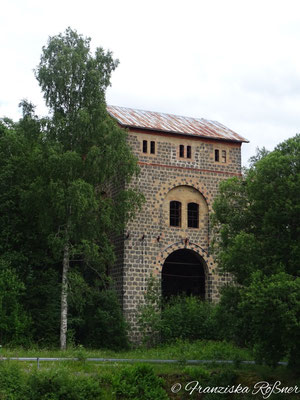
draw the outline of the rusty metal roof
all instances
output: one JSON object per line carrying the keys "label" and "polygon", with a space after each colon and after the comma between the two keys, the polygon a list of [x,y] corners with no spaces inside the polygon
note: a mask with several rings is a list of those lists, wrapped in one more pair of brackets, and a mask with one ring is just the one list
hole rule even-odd
{"label": "rusty metal roof", "polygon": [[190,136],[239,142],[248,142],[248,140],[216,121],[174,115],[128,108],[115,106],[107,106],[108,113],[119,122],[122,126],[130,128],[136,128],[162,132],[181,134]]}

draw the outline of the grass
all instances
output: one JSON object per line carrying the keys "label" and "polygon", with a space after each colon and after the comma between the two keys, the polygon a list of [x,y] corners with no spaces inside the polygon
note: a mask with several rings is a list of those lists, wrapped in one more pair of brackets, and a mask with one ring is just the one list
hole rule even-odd
{"label": "grass", "polygon": [[[237,386],[239,384],[253,388],[256,382],[265,381],[271,384],[278,380],[282,382],[283,386],[287,386],[291,387],[299,384],[296,378],[291,376],[290,372],[284,367],[279,367],[275,369],[266,366],[250,365],[216,365],[210,364],[198,366],[187,366],[183,364],[169,365],[162,364],[151,366],[156,376],[163,378],[165,390],[170,399],[178,400],[189,399],[202,399],[198,392],[191,395],[183,389],[189,382],[196,381],[200,382],[204,386],[222,386],[233,385]],[[32,363],[12,361],[8,361],[3,363],[11,366],[15,365],[18,369],[22,369],[25,376],[39,374],[46,374],[50,377],[54,373],[66,376],[76,376],[84,378],[90,378],[98,382],[103,390],[103,399],[110,399],[115,400],[113,381],[124,371],[134,367],[127,364],[113,363],[109,364],[89,363],[83,361],[75,362],[45,362],[41,363],[41,368],[38,372],[36,363]],[[221,395],[218,397],[203,397],[208,400],[217,398],[228,399],[237,399],[242,400],[246,399],[259,400],[263,397],[255,396],[244,397],[243,395],[236,395],[236,397],[228,397]],[[172,393],[170,388],[179,382],[182,386],[180,393]],[[274,400],[280,400],[286,398],[279,395],[273,395],[268,398]],[[288,395],[287,400],[295,400],[300,398],[292,395]],[[130,399],[131,397],[124,397],[124,399]]]}
{"label": "grass", "polygon": [[[152,365],[157,374],[171,374],[175,373],[182,374],[185,368],[198,368],[196,367],[186,367],[185,360],[234,360],[233,367],[240,371],[258,371],[259,376],[264,372],[272,370],[267,367],[255,365],[248,365],[240,364],[240,361],[247,360],[252,361],[253,357],[250,350],[241,348],[227,342],[206,341],[202,340],[191,342],[177,340],[174,344],[163,345],[148,349],[143,347],[118,352],[110,350],[100,349],[87,349],[80,346],[76,347],[72,347],[63,352],[57,349],[33,348],[28,349],[20,348],[12,348],[6,347],[1,349],[0,356],[5,357],[37,357],[58,358],[62,357],[71,358],[78,358],[80,361],[64,361],[56,362],[40,361],[40,369],[62,368],[75,373],[96,374],[106,372],[110,374],[119,369],[126,367],[127,363],[115,362],[85,362],[86,358],[99,358],[136,359],[145,360],[150,359],[173,360],[178,360],[179,364],[152,364]],[[213,363],[199,366],[199,368],[205,367],[208,370],[223,369],[229,366]],[[37,362],[21,362],[15,361],[27,370],[35,370],[37,367]],[[278,367],[275,371],[275,375],[278,371],[284,371],[287,369]]]}
{"label": "grass", "polygon": [[253,360],[253,356],[249,350],[239,348],[228,342],[203,341],[199,340],[192,343],[178,340],[173,344],[159,346],[149,349],[142,347],[125,351],[116,351],[101,349],[87,349],[80,346],[76,347],[72,347],[63,352],[57,349],[47,349],[30,347],[30,349],[18,348],[12,348],[6,347],[1,349],[0,355],[4,357],[47,357],[51,358],[58,357],[99,358],[118,358],[141,359],[161,359],[186,360],[190,359],[199,360],[203,359],[208,360],[215,360],[219,359],[228,360]]}
{"label": "grass", "polygon": [[[40,362],[40,370],[37,372],[37,362],[3,361],[0,366],[11,366],[23,371],[24,378],[43,374],[50,375],[56,373],[72,377],[90,378],[98,382],[103,390],[103,400],[116,400],[115,389],[115,378],[119,379],[122,385],[122,378],[118,378],[129,368],[133,370],[136,366],[118,362],[102,363],[85,361],[86,358],[116,358],[143,359],[171,359],[181,361],[176,364],[152,364],[151,367],[155,375],[163,378],[164,389],[170,399],[178,400],[203,398],[199,393],[190,394],[184,391],[185,386],[192,381],[198,381],[202,384],[214,386],[223,385],[239,385],[253,387],[256,382],[265,381],[273,383],[279,380],[286,386],[292,387],[298,384],[296,377],[291,376],[290,371],[285,367],[270,368],[265,366],[239,364],[240,360],[253,360],[250,350],[239,348],[228,342],[196,341],[192,343],[182,341],[178,341],[172,344],[160,346],[151,349],[139,348],[118,352],[99,349],[86,349],[81,346],[68,348],[65,352],[55,349],[32,348],[28,349],[2,347],[0,355],[4,357],[77,357],[80,361]],[[222,360],[234,360],[235,364],[223,365],[214,363],[197,366],[186,366],[185,361],[191,359]],[[259,396],[239,395],[233,396],[217,395],[220,397],[210,397],[205,395],[204,400],[211,400],[219,398],[243,400],[247,399],[260,400]],[[171,387],[179,381],[182,386],[180,393],[171,393]],[[284,398],[279,395],[271,395],[269,399],[280,400]],[[297,400],[297,396],[289,395],[288,400]],[[0,369],[0,382],[1,380],[1,367]],[[2,393],[0,388],[0,399]]]}

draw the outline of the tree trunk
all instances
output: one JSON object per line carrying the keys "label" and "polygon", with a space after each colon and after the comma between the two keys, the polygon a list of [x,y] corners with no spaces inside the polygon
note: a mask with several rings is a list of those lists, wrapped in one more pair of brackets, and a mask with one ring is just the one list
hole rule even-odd
{"label": "tree trunk", "polygon": [[63,260],[62,282],[61,293],[61,313],[60,336],[60,346],[61,350],[66,350],[67,325],[68,303],[68,282],[67,278],[69,267],[69,243],[66,243],[64,247]]}

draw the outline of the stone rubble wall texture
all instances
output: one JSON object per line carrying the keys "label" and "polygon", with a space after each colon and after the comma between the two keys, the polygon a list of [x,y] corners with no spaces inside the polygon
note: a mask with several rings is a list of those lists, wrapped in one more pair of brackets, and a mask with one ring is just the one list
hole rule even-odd
{"label": "stone rubble wall texture", "polygon": [[[164,262],[169,255],[176,250],[183,249],[191,249],[200,255],[204,261],[204,266],[206,278],[205,291],[206,300],[218,301],[220,287],[225,283],[231,280],[231,276],[218,273],[216,264],[213,258],[209,253],[210,238],[209,215],[212,211],[212,203],[218,192],[219,183],[223,180],[233,176],[241,176],[241,143],[205,139],[162,133],[147,132],[140,130],[132,129],[128,136],[129,143],[134,153],[138,158],[141,171],[139,176],[131,182],[129,186],[142,192],[145,197],[145,204],[135,219],[128,224],[127,229],[123,236],[115,239],[115,245],[118,259],[111,273],[115,281],[117,290],[122,304],[124,315],[131,325],[133,337],[137,337],[137,309],[143,302],[148,279],[151,274],[161,279],[161,273]],[[194,199],[196,194],[199,196],[199,229],[188,228],[185,220],[181,227],[169,227],[169,201],[176,199],[182,201],[183,206]],[[142,154],[142,140],[148,140],[148,149],[151,141],[155,141],[156,154]],[[192,146],[192,159],[179,158],[179,145]],[[226,163],[214,161],[215,149],[226,150]]]}

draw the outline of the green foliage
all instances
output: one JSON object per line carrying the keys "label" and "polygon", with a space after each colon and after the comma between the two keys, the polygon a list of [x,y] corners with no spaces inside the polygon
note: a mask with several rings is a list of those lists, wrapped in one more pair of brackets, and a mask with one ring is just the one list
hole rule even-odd
{"label": "green foliage", "polygon": [[0,338],[1,344],[12,344],[10,345],[27,344],[30,342],[30,324],[31,322],[29,316],[25,313],[21,303],[22,295],[24,290],[24,286],[17,277],[16,272],[0,260]]}
{"label": "green foliage", "polygon": [[92,377],[70,374],[64,369],[52,369],[45,371],[28,372],[24,373],[19,365],[2,362],[0,364],[0,393],[1,399],[20,400],[89,400],[103,399],[103,392],[100,386],[100,382]]}
{"label": "green foliage", "polygon": [[238,305],[239,311],[243,315],[244,322],[250,325],[249,343],[253,346],[255,356],[260,362],[264,361],[270,365],[274,365],[284,357],[287,356],[291,365],[300,371],[299,355],[300,323],[300,278],[294,278],[284,273],[276,274],[270,277],[265,277],[259,272],[253,276],[251,285],[243,291],[241,301]]}
{"label": "green foliage", "polygon": [[[118,62],[113,60],[111,53],[98,48],[93,56],[90,50],[90,39],[84,38],[68,27],[65,33],[49,38],[48,45],[44,47],[36,75],[51,113],[49,118],[40,119],[35,114],[35,107],[28,101],[21,102],[23,116],[17,124],[5,118],[0,121],[0,257],[13,268],[26,289],[22,299],[25,308],[31,316],[33,324],[32,337],[41,344],[56,344],[59,330],[59,297],[63,298],[61,311],[66,323],[68,290],[68,273],[75,272],[82,277],[82,282],[90,293],[90,305],[85,300],[83,291],[77,295],[77,304],[85,303],[85,310],[71,305],[69,312],[72,330],[78,338],[78,330],[97,329],[98,337],[93,343],[103,343],[99,336],[105,332],[116,347],[125,343],[124,327],[117,303],[112,294],[103,295],[102,290],[107,287],[106,270],[115,260],[114,249],[111,240],[113,234],[120,233],[142,201],[142,196],[132,189],[124,190],[124,183],[129,181],[138,171],[137,163],[127,143],[127,135],[106,112],[105,92],[110,83],[110,77]],[[115,328],[114,333],[106,321],[108,315]],[[102,282],[96,287],[93,282],[97,279]],[[96,303],[93,310],[91,296]],[[108,307],[107,298],[113,303]],[[99,324],[107,324],[102,329]],[[116,336],[117,328],[121,334]],[[82,335],[81,340],[87,343]]]}
{"label": "green foliage", "polygon": [[214,305],[203,301],[195,297],[180,296],[171,298],[168,302],[164,302],[161,297],[160,283],[158,279],[152,276],[148,279],[147,288],[144,297],[144,303],[140,306],[138,319],[140,331],[143,339],[143,343],[150,347],[162,342],[162,343],[171,342],[177,339],[187,340],[210,339],[214,339],[217,337],[216,326],[215,309]]}
{"label": "green foliage", "polygon": [[[249,337],[250,324],[245,322],[241,317],[240,311],[237,306],[241,302],[242,292],[242,288],[237,286],[224,286],[221,291],[221,297],[220,301],[216,306],[216,320],[218,335],[218,337],[228,341],[233,342],[241,346],[247,346],[247,342]],[[245,320],[247,317],[245,315]]]}
{"label": "green foliage", "polygon": [[60,317],[60,273],[54,268],[49,266],[48,268],[38,269],[31,271],[26,278],[26,291],[23,297],[23,301],[30,316],[32,321],[32,340],[40,346],[57,346],[58,342]]}
{"label": "green foliage", "polygon": [[89,400],[102,399],[102,390],[100,386],[100,382],[93,378],[79,375],[75,376],[70,374],[63,370],[55,370],[57,371],[52,370],[45,372],[37,372],[28,378],[29,394],[31,400]]}
{"label": "green foliage", "polygon": [[63,261],[61,295],[61,347],[65,349],[65,335],[67,320],[68,271],[72,259],[81,259],[86,265],[90,266],[100,274],[104,275],[107,267],[114,262],[114,255],[110,239],[112,232],[120,232],[126,222],[140,202],[141,196],[132,191],[125,192],[120,189],[119,196],[111,196],[108,190],[114,185],[121,188],[125,181],[129,182],[133,174],[137,173],[137,164],[126,141],[126,133],[110,117],[106,111],[105,90],[109,86],[111,73],[117,65],[110,52],[106,52],[101,48],[97,48],[93,56],[90,50],[90,39],[84,38],[69,27],[64,34],[49,38],[48,45],[44,47],[39,66],[36,71],[36,75],[52,114],[47,127],[47,141],[49,150],[43,160],[43,171],[32,184],[34,188],[28,197],[29,202],[36,205],[42,225],[40,229],[48,230],[48,244],[57,260]]}
{"label": "green foliage", "polygon": [[216,334],[214,312],[214,306],[207,302],[201,300],[195,297],[182,297],[175,297],[163,307],[161,318],[161,338],[163,342],[169,342],[178,339],[190,340],[207,339],[216,339]]}
{"label": "green foliage", "polygon": [[27,385],[25,376],[21,369],[17,364],[13,363],[7,363],[2,361],[0,364],[0,399],[19,400],[25,400],[29,397],[26,396],[27,392]]}
{"label": "green foliage", "polygon": [[214,203],[214,229],[217,234],[215,240],[215,248],[220,268],[228,272],[233,273],[238,283],[246,285],[250,283],[252,272],[260,271],[269,276],[283,271],[297,277],[299,273],[300,245],[300,206],[299,202],[300,194],[300,134],[278,146],[272,153],[264,153],[248,171],[244,179],[233,178],[221,183],[219,196]]}
{"label": "green foliage", "polygon": [[224,182],[220,186],[220,196],[215,200],[213,222],[216,235],[214,245],[220,268],[224,271],[232,273],[240,287],[224,289],[217,313],[221,335],[238,343],[250,345],[259,361],[274,365],[284,357],[288,358],[290,366],[295,370],[299,370],[300,316],[299,307],[300,211],[300,134],[281,144],[272,152],[268,153],[265,149],[252,159],[252,163],[244,178],[239,180],[235,178]]}
{"label": "green foliage", "polygon": [[152,275],[147,279],[147,289],[144,295],[144,302],[139,307],[138,321],[139,327],[142,337],[143,343],[149,347],[153,346],[160,341],[161,312],[162,301],[161,294],[161,289],[160,284],[158,279]]}
{"label": "green foliage", "polygon": [[114,290],[104,290],[98,291],[94,290],[89,302],[84,310],[84,331],[79,332],[82,336],[82,342],[88,346],[96,348],[108,348],[118,350],[126,348],[129,346],[127,335],[127,325],[122,314],[119,302]]}
{"label": "green foliage", "polygon": [[123,399],[138,400],[142,399],[149,400],[166,400],[169,398],[163,388],[163,380],[155,375],[153,368],[148,365],[138,365],[125,368],[117,375],[113,378],[113,385],[118,399]]}

